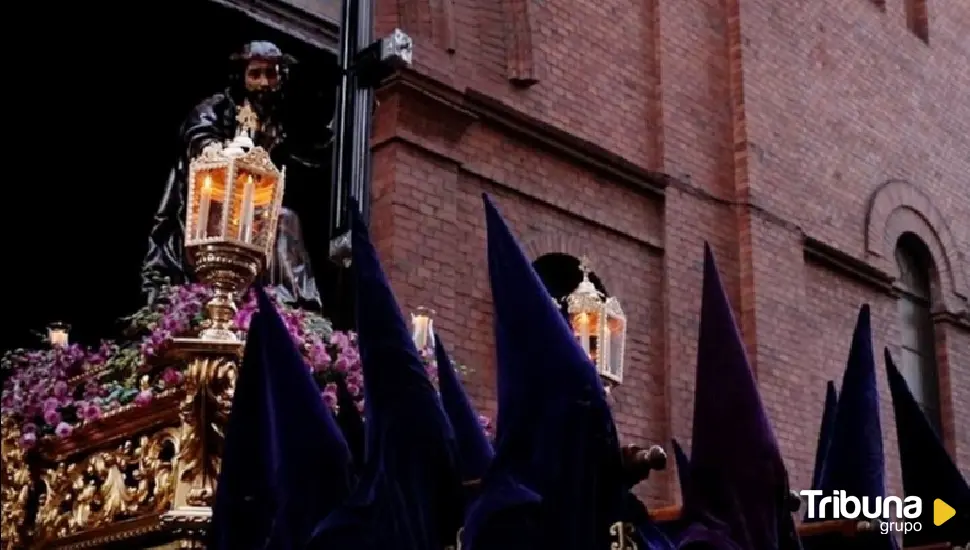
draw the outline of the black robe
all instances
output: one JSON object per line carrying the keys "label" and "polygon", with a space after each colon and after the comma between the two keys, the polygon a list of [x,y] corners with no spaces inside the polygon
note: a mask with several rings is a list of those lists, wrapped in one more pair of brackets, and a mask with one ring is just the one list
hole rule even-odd
{"label": "black robe", "polygon": [[[162,278],[167,278],[173,285],[192,281],[184,245],[186,198],[189,162],[211,143],[223,143],[235,136],[237,105],[226,92],[212,96],[197,105],[185,120],[180,131],[181,150],[171,171],[157,212],[149,239],[148,251],[142,266],[142,288],[150,302]],[[306,307],[320,309],[322,305],[297,214],[287,206],[292,185],[298,186],[311,172],[317,178],[323,178],[321,159],[324,146],[318,145],[309,147],[310,154],[298,155],[296,146],[284,139],[276,145],[276,139],[258,132],[254,141],[270,150],[273,159],[277,166],[286,165],[288,173],[284,207],[280,214],[275,251],[269,261],[268,282],[277,289],[284,301]]]}

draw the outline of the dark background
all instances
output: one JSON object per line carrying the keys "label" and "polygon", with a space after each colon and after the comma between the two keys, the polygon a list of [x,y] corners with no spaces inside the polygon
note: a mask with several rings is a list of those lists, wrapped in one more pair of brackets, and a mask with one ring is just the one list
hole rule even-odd
{"label": "dark background", "polygon": [[[23,18],[23,25],[34,30],[5,58],[7,86],[15,91],[6,128],[15,143],[7,148],[7,171],[2,206],[3,272],[6,306],[0,310],[10,316],[0,339],[0,350],[40,344],[31,331],[41,331],[55,319],[72,325],[71,340],[91,343],[118,335],[118,318],[134,312],[143,302],[140,293],[140,266],[147,247],[147,238],[169,169],[177,152],[177,133],[182,119],[197,102],[225,86],[228,56],[248,40],[269,39],[301,61],[292,74],[296,90],[290,100],[306,107],[304,123],[325,125],[332,115],[332,58],[259,25],[232,11],[203,0],[176,0],[162,4],[140,3],[136,11],[118,3],[104,8],[91,3],[54,8],[42,3]],[[315,265],[325,262],[326,222],[328,216],[329,181],[302,191],[296,199],[306,212],[320,211],[318,216],[301,215]]]}

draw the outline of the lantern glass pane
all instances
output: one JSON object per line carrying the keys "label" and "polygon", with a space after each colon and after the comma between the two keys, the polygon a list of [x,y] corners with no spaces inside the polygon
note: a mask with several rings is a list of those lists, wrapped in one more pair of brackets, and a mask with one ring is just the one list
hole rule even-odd
{"label": "lantern glass pane", "polygon": [[219,238],[223,237],[223,222],[227,214],[227,197],[229,190],[227,184],[228,166],[198,171],[195,175],[195,183],[193,187],[192,210],[191,219],[194,223],[190,231],[192,239],[200,239]]}
{"label": "lantern glass pane", "polygon": [[604,365],[604,369],[608,375],[614,378],[618,381],[622,379],[626,324],[624,319],[612,316],[607,317],[605,333],[609,341],[609,357],[608,364]]}
{"label": "lantern glass pane", "polygon": [[590,358],[594,365],[596,365],[598,372],[600,369],[600,358],[601,353],[600,338],[598,334],[593,334],[590,336],[588,352]]}
{"label": "lantern glass pane", "polygon": [[426,314],[412,314],[412,338],[416,347],[420,350],[429,349],[433,348],[433,320]]}
{"label": "lantern glass pane", "polygon": [[277,179],[272,176],[248,169],[244,166],[240,166],[235,181],[235,193],[233,199],[233,217],[230,223],[230,234],[242,242],[263,248],[268,244],[271,233],[271,217]]}
{"label": "lantern glass pane", "polygon": [[570,324],[577,339],[581,346],[589,355],[591,359],[595,362],[596,352],[598,348],[597,333],[600,320],[600,315],[596,312],[584,312],[574,313],[570,315]]}

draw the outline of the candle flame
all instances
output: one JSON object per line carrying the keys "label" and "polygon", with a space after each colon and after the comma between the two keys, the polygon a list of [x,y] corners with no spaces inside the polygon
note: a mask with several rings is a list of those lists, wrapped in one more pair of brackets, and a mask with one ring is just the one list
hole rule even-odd
{"label": "candle flame", "polygon": [[211,175],[206,175],[206,176],[203,183],[203,191],[206,192],[211,192],[213,184],[212,178]]}

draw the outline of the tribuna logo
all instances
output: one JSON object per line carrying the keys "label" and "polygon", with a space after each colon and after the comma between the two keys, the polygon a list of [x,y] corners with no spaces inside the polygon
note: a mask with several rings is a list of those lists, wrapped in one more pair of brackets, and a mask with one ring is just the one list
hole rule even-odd
{"label": "tribuna logo", "polygon": [[835,491],[829,496],[824,496],[822,490],[802,490],[799,494],[807,499],[807,515],[809,519],[829,520],[833,519],[878,520],[880,533],[899,532],[905,533],[922,531],[921,521],[916,521],[922,516],[922,501],[919,497],[911,496],[904,499],[893,496],[876,498],[848,496],[845,491]]}

